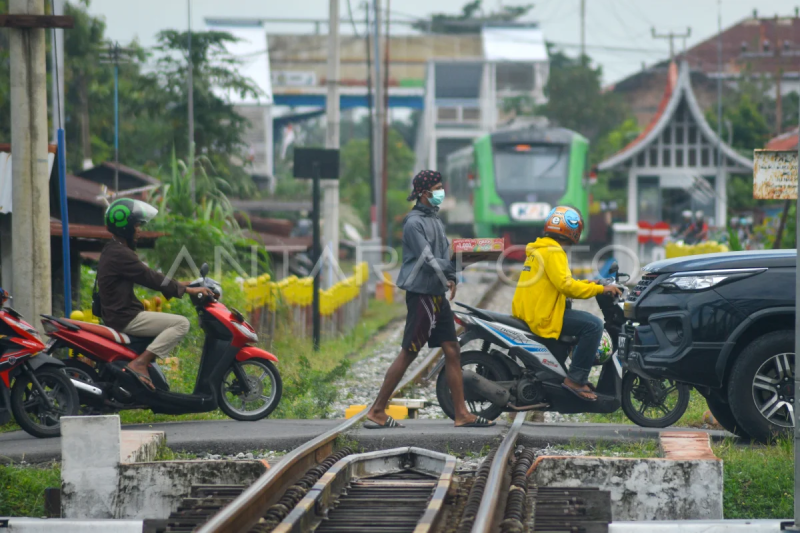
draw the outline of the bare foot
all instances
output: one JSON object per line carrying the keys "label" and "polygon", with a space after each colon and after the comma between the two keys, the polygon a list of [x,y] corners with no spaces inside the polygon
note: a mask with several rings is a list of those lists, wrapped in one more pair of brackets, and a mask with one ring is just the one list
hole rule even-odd
{"label": "bare foot", "polygon": [[569,378],[565,378],[564,385],[573,390],[579,393],[581,397],[587,400],[596,400],[597,396],[595,392],[586,384],[582,385],[577,383],[573,381]]}

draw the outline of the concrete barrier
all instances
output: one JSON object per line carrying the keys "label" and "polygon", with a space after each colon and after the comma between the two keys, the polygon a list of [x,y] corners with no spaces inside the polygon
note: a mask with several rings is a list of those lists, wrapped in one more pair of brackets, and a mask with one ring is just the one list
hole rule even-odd
{"label": "concrete barrier", "polygon": [[707,436],[683,432],[674,432],[662,436],[662,445],[668,457],[648,459],[598,457],[539,457],[529,472],[532,483],[542,486],[595,487],[611,492],[612,514],[614,521],[690,520],[718,520],[723,518],[723,463],[711,452]]}
{"label": "concrete barrier", "polygon": [[70,519],[120,519],[167,518],[189,492],[191,485],[208,484],[249,485],[270,467],[265,461],[177,461],[153,462],[159,449],[165,442],[164,433],[155,431],[121,431],[119,417],[115,415],[62,418],[62,517]]}

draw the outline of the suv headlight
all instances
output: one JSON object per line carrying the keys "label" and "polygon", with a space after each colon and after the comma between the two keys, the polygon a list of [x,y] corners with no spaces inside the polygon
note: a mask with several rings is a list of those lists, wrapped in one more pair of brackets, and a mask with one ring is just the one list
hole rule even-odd
{"label": "suv headlight", "polygon": [[726,280],[741,279],[765,271],[767,268],[759,268],[755,269],[735,269],[701,272],[690,272],[673,274],[668,278],[659,284],[662,288],[687,291],[695,291],[707,289],[718,285]]}

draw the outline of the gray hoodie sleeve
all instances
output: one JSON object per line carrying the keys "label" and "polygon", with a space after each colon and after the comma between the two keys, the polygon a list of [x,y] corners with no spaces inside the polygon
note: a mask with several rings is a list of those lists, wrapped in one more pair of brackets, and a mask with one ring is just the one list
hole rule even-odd
{"label": "gray hoodie sleeve", "polygon": [[416,258],[423,263],[424,271],[429,274],[438,274],[440,271],[446,279],[450,281],[456,281],[455,268],[455,264],[448,258],[437,258],[434,254],[430,244],[426,238],[422,224],[414,222],[406,223],[403,233],[403,241]]}

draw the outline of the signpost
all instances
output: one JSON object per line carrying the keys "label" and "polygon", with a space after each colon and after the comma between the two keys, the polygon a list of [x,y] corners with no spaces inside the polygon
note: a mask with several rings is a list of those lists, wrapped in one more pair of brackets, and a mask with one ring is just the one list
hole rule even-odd
{"label": "signpost", "polygon": [[320,239],[320,179],[339,180],[339,149],[294,148],[294,178],[313,179],[313,219],[313,258],[314,264],[312,316],[313,338],[314,350],[318,352],[320,344],[320,277],[322,250]]}
{"label": "signpost", "polygon": [[[798,200],[798,151],[780,151],[754,150],[754,199],[767,199]],[[787,527],[783,530],[800,532],[800,426],[795,416],[794,434],[794,525]],[[800,376],[796,363],[793,370],[794,380],[794,402],[793,413],[800,413]],[[800,313],[795,312],[795,363],[800,350]],[[800,297],[800,264],[796,264],[795,307]],[[796,209],[796,229],[800,229],[800,209]]]}

